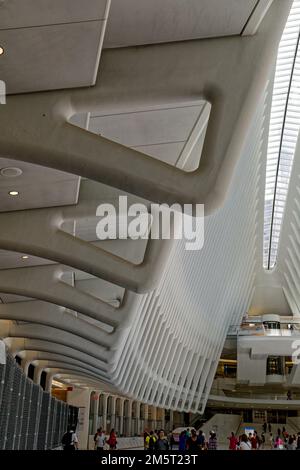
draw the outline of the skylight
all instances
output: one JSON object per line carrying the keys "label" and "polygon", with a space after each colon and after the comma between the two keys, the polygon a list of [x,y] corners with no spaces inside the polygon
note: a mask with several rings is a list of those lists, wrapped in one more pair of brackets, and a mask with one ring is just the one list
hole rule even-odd
{"label": "skylight", "polygon": [[279,46],[276,67],[272,100],[268,145],[266,176],[264,225],[264,243],[263,260],[264,268],[269,270],[275,267],[279,243],[280,233],[290,178],[296,146],[300,124],[300,53],[299,49],[300,29],[300,0],[294,0],[292,8]]}

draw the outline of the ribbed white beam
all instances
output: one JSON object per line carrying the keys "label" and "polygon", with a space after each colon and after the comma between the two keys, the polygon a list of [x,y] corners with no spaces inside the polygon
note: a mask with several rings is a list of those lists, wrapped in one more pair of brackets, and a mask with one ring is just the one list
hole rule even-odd
{"label": "ribbed white beam", "polygon": [[[143,292],[153,289],[158,283],[173,246],[172,240],[163,239],[159,240],[149,238],[141,264],[134,264],[117,254],[118,240],[115,241],[116,253],[105,250],[105,243],[101,245],[82,240],[72,234],[66,233],[63,229],[64,224],[89,217],[96,217],[97,207],[102,203],[114,204],[118,216],[118,202],[119,193],[108,189],[91,182],[83,182],[82,195],[79,205],[54,208],[30,210],[25,210],[21,212],[4,213],[0,214],[0,222],[2,229],[0,235],[0,248],[33,255],[65,264],[136,292]],[[128,201],[128,206],[137,200],[129,194]],[[97,240],[96,229],[95,231],[95,240]],[[137,251],[139,246],[137,242]]]}
{"label": "ribbed white beam", "polygon": [[[26,161],[70,172],[113,186],[144,198],[158,202],[205,203],[207,213],[221,205],[224,201],[251,122],[255,114],[256,106],[262,95],[276,56],[277,48],[292,2],[275,0],[263,20],[256,35],[244,37],[230,37],[128,49],[107,52],[103,55],[99,80],[94,88],[9,97],[6,106],[0,109],[1,134],[0,139],[0,151],[7,157]],[[191,101],[196,99],[205,99],[212,104],[212,109],[199,168],[196,172],[186,173],[143,154],[70,125],[66,121],[73,113],[98,110],[113,112],[117,102],[118,112],[125,106],[140,108],[148,100],[152,106],[163,103]]]}
{"label": "ribbed white beam", "polygon": [[44,353],[57,354],[63,357],[82,361],[86,364],[89,364],[101,371],[107,371],[107,365],[105,362],[79,350],[75,346],[71,347],[53,342],[39,339],[33,339],[18,337],[5,337],[5,342],[11,352],[12,355],[21,355],[21,357],[28,352],[34,352],[35,354]]}

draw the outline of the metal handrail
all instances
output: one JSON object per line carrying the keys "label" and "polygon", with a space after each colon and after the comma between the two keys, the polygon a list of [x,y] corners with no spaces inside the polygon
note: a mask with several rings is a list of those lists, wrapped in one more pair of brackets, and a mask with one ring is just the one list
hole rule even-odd
{"label": "metal handrail", "polygon": [[211,388],[210,395],[215,395],[230,398],[235,398],[238,400],[239,398],[258,399],[269,399],[277,401],[277,400],[281,400],[289,402],[290,401],[300,401],[300,393],[293,393],[292,399],[288,400],[286,394],[262,394],[249,392],[245,392],[237,390],[232,391],[224,389],[220,390],[220,389]]}

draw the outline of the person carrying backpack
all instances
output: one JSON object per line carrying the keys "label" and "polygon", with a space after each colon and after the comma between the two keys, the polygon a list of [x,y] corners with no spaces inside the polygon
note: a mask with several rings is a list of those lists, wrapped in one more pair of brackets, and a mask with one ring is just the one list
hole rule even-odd
{"label": "person carrying backpack", "polygon": [[62,440],[63,450],[68,451],[73,451],[77,449],[78,449],[78,439],[76,434],[72,428],[70,427],[69,427],[66,433],[63,435]]}
{"label": "person carrying backpack", "polygon": [[148,447],[149,451],[153,452],[155,448],[156,438],[153,431],[150,431],[150,435],[147,437],[148,443]]}

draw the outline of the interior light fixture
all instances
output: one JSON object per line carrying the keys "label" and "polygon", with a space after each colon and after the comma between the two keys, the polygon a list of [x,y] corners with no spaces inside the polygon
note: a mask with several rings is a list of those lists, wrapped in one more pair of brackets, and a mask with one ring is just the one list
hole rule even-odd
{"label": "interior light fixture", "polygon": [[19,192],[15,190],[12,190],[11,192],[10,190],[8,194],[11,196],[18,196],[19,194]]}
{"label": "interior light fixture", "polygon": [[4,49],[1,45],[0,47],[0,55],[3,55],[4,53]]}
{"label": "interior light fixture", "polygon": [[4,167],[6,168],[1,168],[0,173],[0,175],[6,177],[11,178],[20,176],[23,172],[20,168],[16,167]]}
{"label": "interior light fixture", "polygon": [[21,258],[24,260],[28,259],[30,257],[27,255],[23,255]]}

